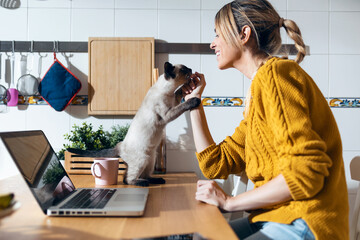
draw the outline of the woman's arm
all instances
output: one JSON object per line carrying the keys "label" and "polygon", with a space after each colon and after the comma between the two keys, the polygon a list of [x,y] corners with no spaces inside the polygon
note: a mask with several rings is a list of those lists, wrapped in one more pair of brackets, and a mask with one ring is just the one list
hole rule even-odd
{"label": "woman's arm", "polygon": [[215,181],[207,180],[198,180],[197,186],[196,199],[203,202],[217,206],[222,209],[226,211],[231,211],[252,210],[267,207],[278,204],[286,202],[292,199],[290,191],[284,178],[282,174],[281,174],[276,177],[267,183],[257,188],[243,193],[236,196],[232,197],[228,195],[217,185]]}
{"label": "woman's arm", "polygon": [[[213,139],[209,130],[204,110],[202,103],[198,108],[192,109],[190,112],[190,116],[191,120],[194,139],[196,150],[197,152],[201,152],[212,144],[215,143]],[[192,80],[189,85],[185,85],[182,89],[185,94],[186,94],[185,99],[186,100],[192,97],[197,97],[201,99],[201,96],[206,84],[204,75],[196,72],[196,73],[192,75]]]}
{"label": "woman's arm", "polygon": [[190,115],[192,126],[192,128],[194,139],[196,150],[198,152],[200,152],[204,150],[212,144],[214,143],[214,141],[209,130],[203,106],[201,103],[200,106],[197,108],[190,111]]}

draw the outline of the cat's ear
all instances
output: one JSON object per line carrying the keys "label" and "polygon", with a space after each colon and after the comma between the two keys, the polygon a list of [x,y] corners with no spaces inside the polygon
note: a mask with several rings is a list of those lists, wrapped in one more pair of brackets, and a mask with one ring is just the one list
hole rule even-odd
{"label": "cat's ear", "polygon": [[175,78],[176,76],[175,71],[174,73],[175,68],[171,63],[167,62],[165,62],[164,67],[165,79],[168,80],[171,78]]}

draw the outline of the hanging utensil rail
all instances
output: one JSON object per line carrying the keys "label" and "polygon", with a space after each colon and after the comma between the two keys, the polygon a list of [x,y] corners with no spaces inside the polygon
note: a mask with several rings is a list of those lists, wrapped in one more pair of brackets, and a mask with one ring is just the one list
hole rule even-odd
{"label": "hanging utensil rail", "polygon": [[[31,52],[31,48],[33,52],[53,52],[55,44],[57,52],[75,52],[84,53],[88,52],[88,42],[59,41],[15,41],[15,52]],[[214,54],[214,51],[209,47],[211,43],[169,43],[162,40],[155,40],[155,53],[161,53],[184,54]],[[283,44],[280,49],[278,53],[280,55],[285,54],[294,55],[298,54],[294,44]],[[12,52],[12,47],[13,41],[0,41],[0,52]],[[310,47],[306,45],[306,55],[310,55]]]}

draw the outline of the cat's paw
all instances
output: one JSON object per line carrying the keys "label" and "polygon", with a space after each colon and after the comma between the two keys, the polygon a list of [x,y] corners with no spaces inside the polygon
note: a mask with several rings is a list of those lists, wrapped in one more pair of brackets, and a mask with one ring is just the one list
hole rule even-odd
{"label": "cat's paw", "polygon": [[201,102],[201,99],[196,97],[194,97],[189,99],[185,102],[188,104],[189,108],[190,109],[191,109],[195,108],[199,106]]}
{"label": "cat's paw", "polygon": [[133,181],[132,182],[131,184],[138,186],[144,187],[148,187],[149,185],[149,181],[146,179],[137,179]]}
{"label": "cat's paw", "polygon": [[148,180],[150,184],[165,184],[166,181],[162,178],[155,178],[151,177],[146,179]]}

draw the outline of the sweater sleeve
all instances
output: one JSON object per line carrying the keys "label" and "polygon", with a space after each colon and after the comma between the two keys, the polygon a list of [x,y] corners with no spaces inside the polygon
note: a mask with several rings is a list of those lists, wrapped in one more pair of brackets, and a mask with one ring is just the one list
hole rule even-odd
{"label": "sweater sleeve", "polygon": [[245,165],[244,161],[245,149],[244,151],[245,143],[245,138],[246,122],[244,119],[240,124],[235,130],[234,134],[225,138],[219,145],[213,144],[199,153],[196,153],[200,168],[204,175],[206,177],[210,179],[227,179],[229,174],[236,174],[240,173],[245,170]]}
{"label": "sweater sleeve", "polygon": [[[274,135],[274,144],[281,164],[280,171],[283,175],[286,181],[294,200],[300,200],[310,198],[316,195],[323,188],[325,179],[329,174],[329,169],[333,163],[330,158],[326,153],[327,147],[325,142],[321,139],[318,133],[313,129],[313,125],[311,120],[308,100],[312,98],[313,91],[310,90],[311,86],[309,77],[295,62],[289,61],[273,63],[267,70],[266,85],[266,103],[268,107],[265,111],[267,116],[269,126]],[[326,119],[318,119],[318,121],[326,122]]]}

